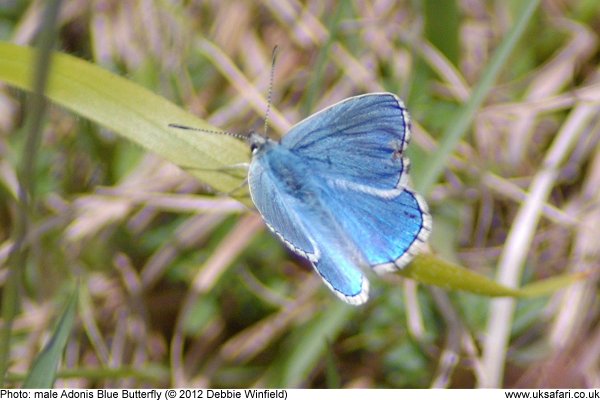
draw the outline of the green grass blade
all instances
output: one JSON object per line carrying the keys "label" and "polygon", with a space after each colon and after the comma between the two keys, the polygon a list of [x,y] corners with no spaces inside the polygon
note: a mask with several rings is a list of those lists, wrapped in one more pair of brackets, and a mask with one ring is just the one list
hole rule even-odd
{"label": "green grass blade", "polygon": [[65,348],[73,326],[77,309],[78,287],[71,296],[52,337],[41,352],[34,361],[31,369],[23,384],[23,388],[28,389],[35,389],[52,388],[56,377],[58,365]]}
{"label": "green grass blade", "polygon": [[415,180],[417,191],[426,194],[439,178],[447,164],[448,159],[460,141],[464,137],[478,110],[494,84],[498,75],[510,56],[538,5],[541,0],[527,0],[524,4],[516,22],[512,29],[504,39],[494,54],[484,72],[478,84],[474,89],[468,101],[455,120],[450,122],[442,140],[435,154],[430,157],[431,162],[429,166],[424,172],[423,176]]}
{"label": "green grass blade", "polygon": [[0,329],[0,375],[0,387],[4,387],[4,380],[9,365],[10,355],[10,347],[12,340],[12,330],[13,322],[17,313],[19,302],[19,296],[18,291],[20,280],[20,275],[16,272],[15,263],[12,259],[9,262],[8,274],[2,292],[2,304],[1,308],[2,322]]}
{"label": "green grass blade", "polygon": [[[456,0],[447,0],[443,1],[435,0],[425,0],[422,4],[423,11],[425,18],[424,25],[425,35],[433,45],[443,53],[454,65],[458,65],[460,56],[460,43],[459,39],[460,21],[460,8]],[[442,19],[445,23],[439,23]]]}
{"label": "green grass blade", "polygon": [[585,278],[587,274],[582,273],[562,275],[535,282],[518,289],[512,289],[482,275],[460,266],[448,262],[428,254],[420,254],[407,267],[399,271],[401,275],[423,283],[433,285],[447,289],[464,291],[480,295],[492,297],[537,297],[550,294]]}
{"label": "green grass blade", "polygon": [[523,286],[519,289],[520,297],[538,297],[551,294],[572,284],[583,280],[587,278],[591,275],[591,271],[589,272],[582,272],[578,273],[564,274],[531,283]]}
{"label": "green grass blade", "polygon": [[426,254],[422,254],[417,257],[405,268],[399,271],[401,275],[418,281],[423,283],[437,286],[447,289],[460,290],[487,296],[508,296],[515,297],[519,295],[518,290],[511,289],[497,283],[493,280],[470,270],[448,262],[431,255]]}
{"label": "green grass blade", "polygon": [[48,65],[56,35],[56,21],[60,7],[60,0],[53,0],[46,2],[38,35],[38,46],[34,55],[36,69],[30,73],[33,94],[28,100],[24,133],[26,134],[25,146],[23,150],[23,156],[18,169],[18,178],[20,182],[17,191],[17,216],[14,221],[11,234],[13,242],[9,256],[6,283],[3,288],[2,299],[2,326],[0,330],[0,387],[4,387],[4,381],[9,363],[9,357],[12,340],[12,326],[20,302],[18,286],[20,285],[24,267],[28,261],[28,250],[24,243],[30,227],[35,208],[36,180],[36,164],[46,107],[44,93],[48,83],[48,68],[42,67]]}
{"label": "green grass blade", "polygon": [[339,301],[329,303],[329,305],[318,317],[314,318],[298,336],[298,340],[294,342],[294,349],[286,360],[279,387],[299,387],[323,357],[323,351],[327,351],[326,348],[327,343],[335,341],[337,336],[345,326],[349,317],[357,309]]}
{"label": "green grass blade", "polygon": [[[81,116],[104,126],[187,170],[205,183],[220,191],[228,192],[239,187],[245,177],[243,172],[229,167],[234,164],[249,162],[249,150],[245,144],[229,136],[169,128],[170,122],[202,129],[215,130],[212,126],[188,113],[165,99],[140,86],[81,59],[64,54],[54,53],[50,79],[46,94],[50,99]],[[0,42],[0,80],[25,90],[31,90],[31,78],[34,56],[31,48]]]}

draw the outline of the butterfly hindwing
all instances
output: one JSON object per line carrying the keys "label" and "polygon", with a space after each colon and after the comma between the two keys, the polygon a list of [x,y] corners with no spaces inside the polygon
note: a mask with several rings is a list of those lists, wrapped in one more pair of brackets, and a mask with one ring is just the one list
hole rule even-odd
{"label": "butterfly hindwing", "polygon": [[419,195],[406,188],[398,190],[385,196],[375,193],[353,190],[351,186],[334,188],[336,195],[330,207],[337,209],[336,217],[345,232],[358,247],[372,269],[379,273],[404,267],[413,257],[418,248],[427,240],[431,230],[431,218],[426,205]]}
{"label": "butterfly hindwing", "polygon": [[[358,305],[364,303],[368,298],[369,283],[357,266],[355,261],[348,257],[348,252],[339,251],[339,247],[331,246],[329,247],[324,247],[319,258],[313,265],[315,269],[329,288],[340,298],[349,304]],[[329,246],[329,243],[324,243],[325,246]]]}

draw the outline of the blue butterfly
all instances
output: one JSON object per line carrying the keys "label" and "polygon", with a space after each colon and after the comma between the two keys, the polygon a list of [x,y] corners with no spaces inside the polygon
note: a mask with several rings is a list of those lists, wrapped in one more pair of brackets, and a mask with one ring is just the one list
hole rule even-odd
{"label": "blue butterfly", "polygon": [[268,226],[291,250],[310,261],[325,283],[338,297],[349,304],[358,305],[368,300],[369,283],[361,270],[370,268],[379,274],[403,268],[426,241],[431,231],[431,218],[425,201],[408,187],[409,160],[402,156],[410,138],[410,123],[408,114],[401,100],[391,93],[374,93],[349,98],[331,106],[299,122],[278,142],[254,133],[248,138],[253,154],[248,176],[251,198]]}

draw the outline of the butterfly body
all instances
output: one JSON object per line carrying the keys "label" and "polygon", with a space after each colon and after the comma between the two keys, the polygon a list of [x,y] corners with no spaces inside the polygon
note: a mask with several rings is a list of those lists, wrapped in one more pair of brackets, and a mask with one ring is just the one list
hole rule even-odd
{"label": "butterfly body", "polygon": [[387,93],[377,93],[349,98],[313,115],[297,124],[278,142],[253,134],[249,139],[253,153],[249,171],[249,182],[252,199],[270,229],[295,252],[308,259],[330,289],[343,300],[351,304],[363,304],[368,298],[369,284],[361,270],[370,268],[379,273],[403,267],[427,238],[431,228],[431,221],[425,202],[408,188],[408,160],[402,155],[409,138],[409,119],[402,103],[395,95]]}

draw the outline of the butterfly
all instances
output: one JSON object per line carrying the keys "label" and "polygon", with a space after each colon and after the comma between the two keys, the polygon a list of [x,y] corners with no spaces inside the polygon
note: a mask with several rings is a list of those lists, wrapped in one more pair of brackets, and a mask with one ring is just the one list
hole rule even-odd
{"label": "butterfly", "polygon": [[349,304],[358,305],[365,303],[369,295],[369,283],[362,271],[370,269],[383,274],[403,267],[412,259],[429,237],[432,223],[426,202],[409,187],[408,176],[409,162],[404,153],[410,138],[410,118],[402,101],[392,93],[373,93],[348,98],[316,113],[298,123],[278,142],[253,132],[248,139],[252,153],[248,176],[251,199],[267,225],[291,250],[309,261],[328,287],[341,299]]}

